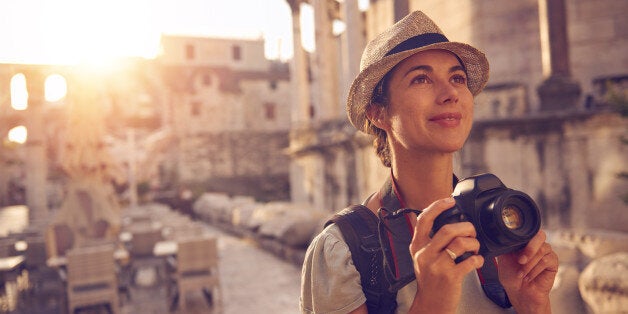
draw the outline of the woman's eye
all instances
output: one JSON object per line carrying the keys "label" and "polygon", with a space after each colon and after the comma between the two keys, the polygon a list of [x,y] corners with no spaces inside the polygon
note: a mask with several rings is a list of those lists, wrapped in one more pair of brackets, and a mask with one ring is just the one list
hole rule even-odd
{"label": "woman's eye", "polygon": [[423,84],[428,82],[428,80],[427,76],[423,75],[419,75],[421,76],[414,77],[411,82],[411,83],[416,84]]}
{"label": "woman's eye", "polygon": [[466,84],[466,77],[463,75],[456,75],[452,77],[452,81],[455,83],[462,84]]}

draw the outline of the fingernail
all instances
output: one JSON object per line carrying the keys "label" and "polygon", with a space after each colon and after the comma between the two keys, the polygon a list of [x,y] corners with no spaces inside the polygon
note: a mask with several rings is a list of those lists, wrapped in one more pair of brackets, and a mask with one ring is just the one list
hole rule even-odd
{"label": "fingernail", "polygon": [[520,263],[518,264],[523,264],[527,263],[528,259],[527,256],[524,256],[520,257],[520,258],[518,262]]}
{"label": "fingernail", "polygon": [[445,201],[444,199],[445,203],[454,203],[455,201],[453,197],[448,197],[450,198],[446,198]]}

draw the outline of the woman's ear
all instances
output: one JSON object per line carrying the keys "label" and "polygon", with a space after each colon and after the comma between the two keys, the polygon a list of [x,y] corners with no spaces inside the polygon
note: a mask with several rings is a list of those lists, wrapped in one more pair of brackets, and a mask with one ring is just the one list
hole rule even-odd
{"label": "woman's ear", "polygon": [[385,130],[387,129],[387,125],[385,117],[385,112],[386,108],[382,106],[374,105],[370,105],[367,109],[366,116],[368,120],[370,120],[373,125],[380,129]]}

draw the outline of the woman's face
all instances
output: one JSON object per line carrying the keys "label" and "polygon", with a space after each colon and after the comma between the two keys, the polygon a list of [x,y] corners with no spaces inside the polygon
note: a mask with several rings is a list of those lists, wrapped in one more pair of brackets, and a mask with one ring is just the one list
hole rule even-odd
{"label": "woman's face", "polygon": [[473,97],[467,86],[467,76],[455,55],[445,50],[428,50],[416,54],[404,60],[394,68],[389,81],[388,94],[389,104],[383,111],[380,128],[386,131],[394,151],[402,149],[418,153],[450,153],[458,150],[462,147],[468,136],[472,125],[473,115]]}

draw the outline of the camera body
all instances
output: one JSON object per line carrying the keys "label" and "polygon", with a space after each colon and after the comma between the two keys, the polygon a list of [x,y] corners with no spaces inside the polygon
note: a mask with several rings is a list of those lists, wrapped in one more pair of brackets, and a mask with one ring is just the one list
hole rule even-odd
{"label": "camera body", "polygon": [[[488,173],[474,176],[461,180],[456,186],[452,195],[456,203],[453,207],[443,212],[435,219],[432,232],[435,233],[446,224],[469,221],[474,225],[480,245],[479,254],[485,257],[492,257],[515,251],[525,247],[531,238],[539,231],[541,223],[540,211],[534,201],[527,194],[506,187],[499,178],[492,174]],[[467,252],[456,259],[457,263],[472,255],[472,252]]]}

